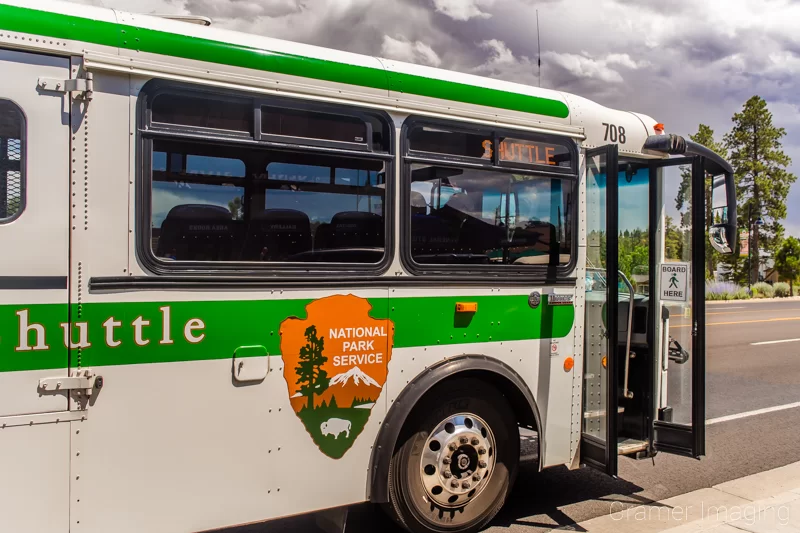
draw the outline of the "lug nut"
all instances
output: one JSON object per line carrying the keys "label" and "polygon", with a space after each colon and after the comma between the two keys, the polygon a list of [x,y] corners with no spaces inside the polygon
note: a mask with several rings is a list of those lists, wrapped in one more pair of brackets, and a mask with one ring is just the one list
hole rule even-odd
{"label": "lug nut", "polygon": [[455,451],[457,448],[456,444],[452,442],[448,445],[449,450],[451,451]]}
{"label": "lug nut", "polygon": [[442,459],[442,463],[445,465],[447,465],[451,464],[451,459],[448,457],[446,457]]}
{"label": "lug nut", "polygon": [[487,466],[487,465],[486,461],[481,460],[480,462],[479,460],[479,467],[482,468],[486,468]]}
{"label": "lug nut", "polygon": [[451,481],[451,487],[453,488],[457,488],[459,486],[459,482],[455,479]]}
{"label": "lug nut", "polygon": [[452,473],[448,470],[444,470],[442,475],[446,478],[448,478],[452,477]]}
{"label": "lug nut", "polygon": [[471,444],[474,446],[477,446],[479,443],[480,442],[478,438],[477,437],[473,437],[471,440]]}
{"label": "lug nut", "polygon": [[463,445],[468,443],[468,438],[464,436],[462,436],[461,438],[460,436],[459,442]]}
{"label": "lug nut", "polygon": [[462,488],[464,489],[468,489],[470,488],[470,484],[469,481],[463,481],[461,485]]}
{"label": "lug nut", "polygon": [[474,474],[472,477],[473,481],[477,482],[481,479],[479,474]]}
{"label": "lug nut", "polygon": [[486,453],[486,449],[482,447],[478,449],[478,454],[480,455],[484,455]]}

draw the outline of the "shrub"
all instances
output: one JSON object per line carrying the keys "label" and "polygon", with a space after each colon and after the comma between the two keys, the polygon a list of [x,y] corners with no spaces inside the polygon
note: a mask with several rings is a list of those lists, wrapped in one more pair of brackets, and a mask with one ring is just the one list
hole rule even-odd
{"label": "shrub", "polygon": [[733,299],[740,300],[750,299],[752,297],[750,293],[747,288],[743,287],[740,287],[735,294]]}
{"label": "shrub", "polygon": [[774,296],[783,298],[790,296],[790,287],[788,283],[782,282],[776,282],[773,286],[774,292]]}
{"label": "shrub", "polygon": [[753,296],[757,298],[770,298],[774,297],[774,288],[769,284],[765,282],[759,282],[752,285]]}
{"label": "shrub", "polygon": [[[746,290],[734,283],[728,282],[718,282],[708,281],[706,284],[706,300],[724,300],[743,299],[749,297]],[[745,294],[741,294],[743,290]]]}

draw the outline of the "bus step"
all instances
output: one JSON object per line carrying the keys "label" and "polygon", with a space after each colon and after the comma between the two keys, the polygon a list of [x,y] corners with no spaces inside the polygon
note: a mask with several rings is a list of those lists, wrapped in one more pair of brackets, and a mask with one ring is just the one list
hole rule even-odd
{"label": "bus step", "polygon": [[648,449],[648,441],[645,441],[627,438],[618,438],[618,455],[632,455]]}
{"label": "bus step", "polygon": [[[605,415],[605,410],[595,410],[591,411],[588,411],[584,412],[584,418],[595,418],[600,417]],[[620,414],[624,413],[624,407],[620,406],[619,408],[618,406],[618,413]]]}

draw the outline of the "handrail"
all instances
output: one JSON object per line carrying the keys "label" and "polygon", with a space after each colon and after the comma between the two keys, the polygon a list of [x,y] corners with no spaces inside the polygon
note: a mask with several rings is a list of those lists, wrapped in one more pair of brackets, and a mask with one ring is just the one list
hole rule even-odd
{"label": "handrail", "polygon": [[633,398],[633,392],[629,390],[628,386],[629,378],[629,370],[631,354],[632,318],[633,320],[634,298],[634,293],[633,286],[623,272],[619,271],[618,273],[629,290],[628,321],[626,347],[623,396],[628,399]]}

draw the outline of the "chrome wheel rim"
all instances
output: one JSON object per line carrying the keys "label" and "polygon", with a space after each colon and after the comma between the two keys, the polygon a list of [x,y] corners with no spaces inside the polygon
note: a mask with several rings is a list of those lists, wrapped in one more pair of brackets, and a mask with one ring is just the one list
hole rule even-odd
{"label": "chrome wheel rim", "polygon": [[421,454],[420,467],[420,475],[428,500],[442,507],[450,508],[463,506],[480,494],[490,481],[494,471],[496,452],[494,435],[484,420],[472,413],[460,413],[451,416],[440,422],[428,436]]}

